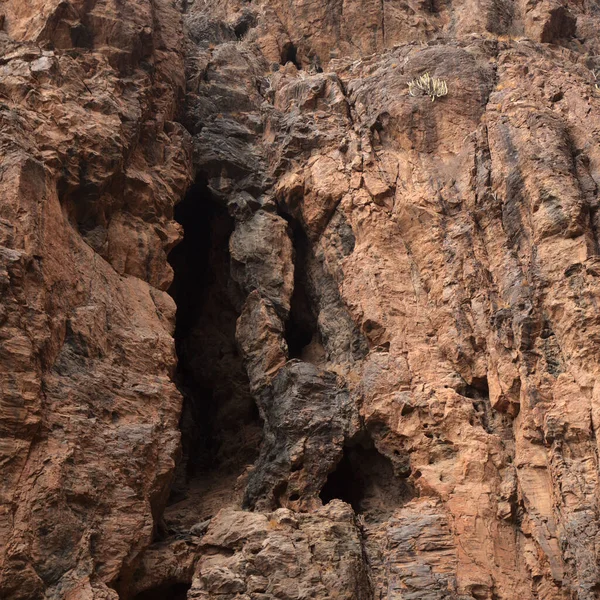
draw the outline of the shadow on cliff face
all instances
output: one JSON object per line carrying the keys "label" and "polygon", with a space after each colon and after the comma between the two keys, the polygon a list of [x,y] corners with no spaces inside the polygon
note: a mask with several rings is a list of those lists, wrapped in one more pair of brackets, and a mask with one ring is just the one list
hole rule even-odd
{"label": "shadow on cliff face", "polygon": [[[175,218],[184,227],[184,240],[170,253],[169,260],[175,273],[170,292],[178,307],[175,336],[178,358],[177,383],[184,397],[181,425],[183,456],[177,470],[171,493],[171,504],[183,499],[191,493],[199,480],[224,481],[227,474],[238,475],[257,455],[262,430],[254,400],[250,394],[247,376],[235,343],[235,331],[241,299],[237,287],[230,277],[228,245],[234,222],[225,209],[213,198],[204,178],[200,176],[175,211]],[[221,476],[211,477],[217,471]]]}
{"label": "shadow on cliff face", "polygon": [[133,600],[186,600],[188,592],[192,584],[175,584],[170,586],[169,585],[159,586],[150,590],[141,593],[135,596]]}
{"label": "shadow on cliff face", "polygon": [[343,456],[336,468],[328,477],[327,482],[319,494],[324,505],[335,499],[340,499],[350,504],[355,512],[364,516],[367,521],[382,521],[388,519],[396,508],[401,507],[417,495],[414,489],[407,479],[396,476],[391,461],[377,450],[369,437],[356,444],[345,446]]}
{"label": "shadow on cliff face", "polygon": [[310,243],[302,227],[298,221],[288,215],[284,215],[292,233],[295,254],[294,267],[294,291],[291,299],[290,314],[286,326],[285,335],[290,359],[296,358],[313,362],[306,354],[310,346],[318,346],[322,352],[317,321],[315,314],[314,299],[310,298],[307,268],[307,262],[310,249]]}

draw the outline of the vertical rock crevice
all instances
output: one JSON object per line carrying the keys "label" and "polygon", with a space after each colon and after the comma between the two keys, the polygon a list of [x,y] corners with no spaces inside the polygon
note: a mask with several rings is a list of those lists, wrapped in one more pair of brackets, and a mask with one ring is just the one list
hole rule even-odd
{"label": "vertical rock crevice", "polygon": [[[368,351],[367,341],[351,318],[339,293],[338,284],[329,269],[323,249],[319,243],[313,240],[300,219],[283,209],[281,215],[287,222],[294,250],[294,284],[289,317],[286,323],[285,338],[288,345],[290,359],[296,358],[323,368],[329,368],[334,364],[354,363],[364,358]],[[349,253],[354,242],[351,228],[348,233],[343,230],[343,222],[337,228],[343,232],[338,237]]]}
{"label": "vertical rock crevice", "polygon": [[314,300],[311,296],[309,285],[308,263],[310,250],[310,242],[303,228],[297,220],[284,214],[290,231],[294,249],[294,287],[290,303],[290,311],[285,330],[285,337],[288,347],[288,355],[290,359],[300,359],[309,362],[317,362],[324,359],[324,351],[321,343]]}
{"label": "vertical rock crevice", "polygon": [[165,518],[175,527],[212,516],[213,510],[238,477],[257,455],[261,437],[261,426],[256,406],[249,388],[249,383],[235,339],[236,322],[241,301],[240,291],[230,276],[229,238],[234,228],[234,221],[210,191],[206,177],[201,174],[175,211],[175,217],[184,230],[183,241],[171,252],[169,259],[175,273],[170,292],[177,305],[175,337],[178,360],[176,379],[184,400],[180,425],[182,437],[182,457],[177,470]]}

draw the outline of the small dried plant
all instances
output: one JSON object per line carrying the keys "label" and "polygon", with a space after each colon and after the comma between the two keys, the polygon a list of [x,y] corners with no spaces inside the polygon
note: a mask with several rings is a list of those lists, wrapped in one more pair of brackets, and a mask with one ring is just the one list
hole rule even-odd
{"label": "small dried plant", "polygon": [[600,76],[600,71],[599,69],[595,69],[597,70],[592,71],[592,73],[596,82],[594,85],[595,89],[598,91],[600,91],[600,82],[599,84]]}
{"label": "small dried plant", "polygon": [[448,89],[446,81],[442,79],[434,77],[431,77],[429,73],[426,73],[408,82],[409,94],[412,96],[428,95],[433,102],[437,98],[442,97],[447,95]]}

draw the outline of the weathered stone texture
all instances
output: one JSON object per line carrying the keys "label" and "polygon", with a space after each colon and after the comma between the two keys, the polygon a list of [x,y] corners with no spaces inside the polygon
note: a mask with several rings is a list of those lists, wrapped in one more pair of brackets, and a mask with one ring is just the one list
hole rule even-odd
{"label": "weathered stone texture", "polygon": [[[599,284],[600,76],[597,4],[556,0],[381,0],[260,0],[0,1],[0,527],[0,597],[12,600],[197,598],[202,600],[341,599],[596,599],[600,585],[598,425],[600,421]],[[408,82],[426,72],[446,80],[449,94],[436,100],[408,95]],[[183,233],[208,238],[170,255]],[[186,207],[175,222],[173,207],[188,191]]]}

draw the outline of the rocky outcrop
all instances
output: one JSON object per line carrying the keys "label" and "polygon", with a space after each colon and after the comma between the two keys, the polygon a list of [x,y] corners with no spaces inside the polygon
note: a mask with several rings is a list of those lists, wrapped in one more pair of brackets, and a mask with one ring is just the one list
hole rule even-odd
{"label": "rocky outcrop", "polygon": [[233,597],[254,596],[340,598],[362,600],[372,597],[369,580],[363,559],[362,546],[352,511],[348,506],[335,502],[310,514],[296,513],[286,509],[280,509],[271,514],[262,514],[222,510],[202,541],[200,548],[202,555],[187,598],[209,599],[221,595]]}
{"label": "rocky outcrop", "polygon": [[0,402],[2,487],[0,505],[0,595],[4,598],[117,598],[117,581],[152,540],[155,523],[166,501],[179,445],[178,423],[182,400],[172,380],[176,360],[172,338],[176,305],[166,292],[172,277],[165,255],[182,235],[173,220],[173,204],[184,194],[191,176],[191,137],[175,119],[185,87],[180,16],[170,1],[124,5],[57,2],[5,3],[4,32],[0,34],[2,60],[0,82],[2,138],[0,242],[2,283],[0,330]]}
{"label": "rocky outcrop", "polygon": [[[598,19],[594,3],[551,0],[279,2],[137,0],[129,3],[38,0],[30,3],[0,2],[1,237],[1,397],[0,596],[11,599],[316,598],[595,599],[598,593],[598,295],[598,209],[600,93],[597,88]],[[408,82],[426,72],[447,82],[448,94],[435,100],[408,94]]]}

